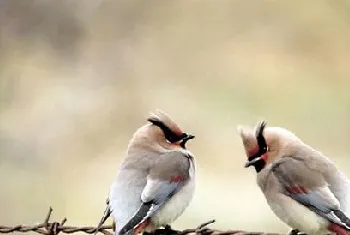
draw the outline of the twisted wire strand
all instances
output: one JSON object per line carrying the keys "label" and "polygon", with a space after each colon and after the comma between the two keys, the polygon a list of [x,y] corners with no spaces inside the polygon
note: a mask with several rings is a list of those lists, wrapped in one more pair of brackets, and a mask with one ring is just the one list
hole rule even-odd
{"label": "twisted wire strand", "polygon": [[[20,233],[33,232],[45,235],[57,235],[60,233],[72,234],[73,233],[82,232],[88,234],[92,234],[98,231],[99,232],[106,235],[114,235],[114,225],[105,225],[100,227],[88,226],[77,227],[75,226],[65,226],[67,219],[65,218],[60,222],[49,222],[53,209],[50,207],[47,215],[43,223],[31,226],[22,225],[12,226],[4,226],[0,225],[0,233],[7,233],[22,232]],[[216,220],[212,220],[205,223],[201,224],[195,229],[186,229],[182,231],[171,230],[169,233],[169,229],[159,229],[154,232],[153,235],[187,235],[191,234],[198,235],[282,235],[275,233],[253,232],[249,232],[238,230],[233,230],[223,231],[212,229],[207,228],[208,225],[214,223]]]}

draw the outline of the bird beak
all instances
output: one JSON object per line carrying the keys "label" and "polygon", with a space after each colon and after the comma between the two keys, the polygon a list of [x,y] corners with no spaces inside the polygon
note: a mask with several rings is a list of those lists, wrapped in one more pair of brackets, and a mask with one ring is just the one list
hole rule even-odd
{"label": "bird beak", "polygon": [[187,142],[188,140],[196,138],[194,137],[196,136],[189,134],[185,133],[185,137],[181,140]]}
{"label": "bird beak", "polygon": [[245,168],[247,168],[253,165],[257,162],[262,159],[262,155],[261,157],[258,157],[253,159],[249,161],[245,164]]}
{"label": "bird beak", "polygon": [[188,140],[196,138],[195,137],[195,136],[190,134],[184,133],[184,137],[182,138],[180,142],[180,146],[185,149],[186,148],[185,145]]}

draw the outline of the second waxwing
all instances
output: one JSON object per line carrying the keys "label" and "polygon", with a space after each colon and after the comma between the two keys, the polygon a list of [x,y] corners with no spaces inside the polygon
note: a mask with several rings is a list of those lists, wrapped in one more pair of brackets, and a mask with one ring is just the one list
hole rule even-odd
{"label": "second waxwing", "polygon": [[268,204],[277,217],[292,228],[292,234],[297,234],[303,232],[312,235],[323,235],[330,234],[345,235],[349,234],[350,228],[350,182],[347,178],[335,165],[331,160],[324,156],[321,152],[317,151],[306,144],[290,131],[286,129],[278,127],[266,127],[266,122],[259,122],[255,128],[243,127],[238,128],[248,159],[245,167],[254,166],[257,173],[257,182],[259,186],[264,194]]}
{"label": "second waxwing", "polygon": [[195,161],[191,152],[187,150],[185,145],[187,141],[194,138],[194,136],[183,132],[173,120],[163,111],[158,110],[149,116],[148,123],[137,130],[130,141],[125,158],[111,187],[109,197],[107,202],[108,206],[105,213],[112,216],[116,225],[116,235],[135,234],[142,232],[152,232],[159,227],[168,225],[177,219],[183,212],[189,204],[193,196],[195,188]]}

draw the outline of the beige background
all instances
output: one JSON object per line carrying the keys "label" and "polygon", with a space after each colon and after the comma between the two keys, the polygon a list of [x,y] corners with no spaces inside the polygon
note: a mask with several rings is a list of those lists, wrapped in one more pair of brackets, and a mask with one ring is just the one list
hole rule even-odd
{"label": "beige background", "polygon": [[57,1],[34,0],[30,1],[2,0],[0,6],[0,190],[0,224],[34,223],[42,221],[49,206],[53,206],[55,219],[68,216],[68,224],[81,225],[95,225],[102,215],[109,186],[124,155],[128,141],[135,130],[143,124],[149,111],[160,108],[169,113],[183,129],[198,136],[188,146],[196,156],[198,168],[198,185],[195,197],[189,209],[174,225],[177,229],[195,226],[214,217],[218,222],[212,227],[283,232],[289,231],[270,211],[255,183],[254,169],[244,170],[245,155],[236,128],[238,124],[252,125],[263,118],[271,125],[287,127],[308,143],[325,153],[344,171],[350,176],[349,158],[350,122],[350,47],[350,6],[345,0],[247,1],[199,1],[189,0],[167,1],[114,1],[100,0],[78,1],[69,0]]}

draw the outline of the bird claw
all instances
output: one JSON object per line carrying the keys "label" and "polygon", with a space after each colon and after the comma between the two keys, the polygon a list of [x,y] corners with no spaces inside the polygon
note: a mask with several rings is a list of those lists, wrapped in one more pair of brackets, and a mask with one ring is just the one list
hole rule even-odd
{"label": "bird claw", "polygon": [[302,232],[297,229],[295,229],[291,230],[288,234],[289,235],[308,235],[306,233]]}
{"label": "bird claw", "polygon": [[175,235],[179,233],[179,231],[172,229],[170,225],[166,225],[165,224],[164,229],[157,229],[151,233],[145,232],[143,232],[143,235]]}
{"label": "bird claw", "polygon": [[178,234],[180,231],[172,229],[170,225],[168,224],[164,226],[165,233],[168,235],[174,234]]}

